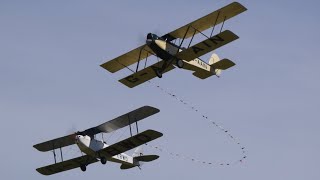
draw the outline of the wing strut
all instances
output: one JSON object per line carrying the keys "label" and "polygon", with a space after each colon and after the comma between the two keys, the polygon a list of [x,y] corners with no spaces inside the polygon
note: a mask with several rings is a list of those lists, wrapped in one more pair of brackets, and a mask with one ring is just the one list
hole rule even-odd
{"label": "wing strut", "polygon": [[[201,31],[197,29],[191,25],[189,25],[185,34],[180,45],[177,53],[179,53],[179,51],[184,40],[186,35],[187,34],[190,27],[195,30],[194,31],[194,32],[189,43],[188,48],[189,48],[192,42],[194,37],[197,32],[201,34],[207,38],[208,39],[212,37],[213,35],[214,30],[220,14],[220,10],[217,15],[217,17],[213,26],[212,29],[211,34],[210,32],[210,37],[209,37]],[[224,16],[224,17],[221,28],[220,29],[220,33],[222,32],[225,22],[227,18],[227,16]]]}
{"label": "wing strut", "polygon": [[148,57],[146,57],[144,68],[146,68]]}
{"label": "wing strut", "polygon": [[[133,136],[131,124],[130,116],[128,113],[128,118],[130,133],[131,138]],[[136,119],[135,119],[136,133],[139,134],[139,132],[138,123]]]}
{"label": "wing strut", "polygon": [[60,146],[60,150],[61,160],[63,163],[63,157],[62,148]]}
{"label": "wing strut", "polygon": [[194,29],[194,32],[190,41],[188,47],[189,48],[192,42],[195,35],[197,31]]}
{"label": "wing strut", "polygon": [[136,120],[136,127],[137,135],[139,133],[138,126],[138,122]]}
{"label": "wing strut", "polygon": [[[144,47],[140,49],[139,57],[138,60],[136,70],[137,73],[138,71],[139,65],[142,51],[144,48]],[[148,53],[147,54],[148,56]]]}
{"label": "wing strut", "polygon": [[220,30],[220,34],[222,32],[223,28],[226,18],[226,16],[224,16],[224,19]]}
{"label": "wing strut", "polygon": [[211,32],[210,37],[212,37],[215,27],[217,23],[218,17],[219,19],[220,12],[221,11],[219,11],[216,19],[213,27]]}
{"label": "wing strut", "polygon": [[[55,150],[54,143],[53,144],[53,149],[52,151],[53,153],[55,165],[57,162],[56,154]],[[63,158],[62,147],[59,147],[60,151],[61,162],[63,162]]]}
{"label": "wing strut", "polygon": [[188,26],[188,27],[181,42],[178,49],[177,48],[177,52],[178,54],[183,43],[188,32],[190,28],[190,26]]}
{"label": "wing strut", "polygon": [[132,130],[131,126],[130,115],[128,113],[128,118],[129,124],[130,134],[132,138]]}
{"label": "wing strut", "polygon": [[[204,36],[208,39],[214,36],[212,36],[212,35],[214,31],[215,25],[214,23],[214,25],[211,32],[210,37],[205,34],[191,25],[189,25],[187,30],[185,34],[187,34],[187,33],[189,29],[190,28],[194,29],[194,32],[188,45],[187,49],[189,48],[194,38],[195,34],[197,34],[197,32],[203,35]],[[224,18],[220,31],[220,33],[221,33],[223,29],[225,21],[227,17],[225,15]],[[185,38],[183,38],[181,44],[180,42],[179,48],[177,53],[179,53],[179,51],[183,42]],[[217,20],[219,16],[219,15],[218,13]]]}
{"label": "wing strut", "polygon": [[53,154],[55,163],[57,163],[56,160],[56,156],[55,149],[53,149]]}

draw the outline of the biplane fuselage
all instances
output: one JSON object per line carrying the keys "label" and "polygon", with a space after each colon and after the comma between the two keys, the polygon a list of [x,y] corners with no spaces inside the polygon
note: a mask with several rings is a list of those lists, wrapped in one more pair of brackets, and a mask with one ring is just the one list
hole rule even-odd
{"label": "biplane fuselage", "polygon": [[[38,172],[44,175],[50,175],[73,169],[80,167],[81,171],[86,171],[86,167],[92,163],[101,162],[102,165],[109,161],[121,164],[120,169],[128,169],[141,166],[142,162],[150,162],[159,158],[157,155],[146,155],[142,154],[142,145],[154,140],[162,136],[162,133],[150,129],[139,133],[138,128],[138,121],[148,117],[157,113],[161,110],[150,106],[144,106],[122,115],[114,119],[94,127],[65,136],[57,138],[34,145],[37,150],[44,152],[52,151],[54,155],[54,163],[37,169]],[[130,130],[130,137],[110,145],[109,145],[102,140],[95,139],[95,135],[99,133],[108,133],[113,132],[126,126],[129,126],[131,131],[131,124],[136,123],[137,132],[134,136]],[[76,144],[82,153],[81,156],[66,160],[63,157],[62,148],[68,146]],[[60,148],[60,154],[61,162],[57,162],[55,150]],[[125,154],[125,152],[135,148],[136,148],[131,156]]]}
{"label": "biplane fuselage", "polygon": [[[178,52],[180,52],[187,48],[177,46],[177,45],[168,41],[163,40],[163,39],[155,34],[149,33],[147,37],[146,43],[150,48],[156,55],[158,57],[167,62],[175,62],[176,65],[179,59],[175,56]],[[198,58],[193,59],[195,60],[188,61],[181,59],[183,63],[181,67],[180,68],[193,71],[201,71],[203,70],[212,74],[210,75],[215,75],[216,73],[215,69],[210,66],[210,65]]]}
{"label": "biplane fuselage", "polygon": [[[109,145],[102,141],[94,139],[89,136],[87,136],[77,135],[75,141],[80,150],[84,153],[93,157],[100,159],[99,155],[97,152],[108,147]],[[128,155],[124,153],[121,153],[116,155],[106,159],[106,160],[123,164],[126,164],[134,166],[139,166],[139,162],[137,161],[133,162],[133,157]]]}

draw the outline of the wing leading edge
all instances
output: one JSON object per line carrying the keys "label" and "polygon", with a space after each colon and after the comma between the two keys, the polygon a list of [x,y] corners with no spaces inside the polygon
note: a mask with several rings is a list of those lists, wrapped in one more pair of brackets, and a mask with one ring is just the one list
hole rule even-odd
{"label": "wing leading edge", "polygon": [[[237,2],[234,2],[218,10],[211,13],[192,22],[173,31],[161,37],[165,38],[163,39],[170,38],[170,40],[172,40],[176,38],[183,38],[186,34],[185,38],[188,38],[198,33],[204,31],[213,26],[221,23],[247,10],[244,6]],[[189,26],[193,27],[188,30]],[[195,32],[194,28],[198,30]]]}

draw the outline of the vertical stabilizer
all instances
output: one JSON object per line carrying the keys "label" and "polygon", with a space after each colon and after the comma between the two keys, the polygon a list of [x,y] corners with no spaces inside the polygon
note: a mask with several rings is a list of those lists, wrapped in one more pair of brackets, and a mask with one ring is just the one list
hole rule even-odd
{"label": "vertical stabilizer", "polygon": [[[218,62],[219,60],[220,62],[220,59],[218,55],[214,53],[213,53],[210,58],[209,61],[209,65],[211,65]],[[219,77],[221,73],[221,69],[214,69],[212,70],[216,73],[214,74],[217,75]]]}
{"label": "vertical stabilizer", "polygon": [[143,154],[143,148],[144,147],[141,146],[137,147],[132,155],[132,157],[142,156]]}

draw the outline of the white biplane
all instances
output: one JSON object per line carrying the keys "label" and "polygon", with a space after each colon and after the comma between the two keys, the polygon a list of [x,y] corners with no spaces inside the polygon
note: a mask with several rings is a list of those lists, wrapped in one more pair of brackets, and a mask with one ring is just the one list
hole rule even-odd
{"label": "white biplane", "polygon": [[[131,88],[132,88],[145,82],[157,76],[157,77],[161,78],[162,74],[172,70],[176,67],[188,70],[193,71],[193,75],[201,79],[205,79],[213,75],[219,76],[221,70],[225,70],[235,65],[231,60],[227,59],[220,60],[216,54],[213,54],[207,63],[200,59],[199,57],[225,45],[239,38],[239,37],[229,30],[222,31],[223,26],[225,21],[247,10],[244,6],[237,2],[234,2],[201,18],[160,37],[155,34],[150,33],[147,35],[146,44],[101,65],[104,68],[112,73],[114,73],[135,63],[137,63],[136,71],[132,74],[118,81]],[[205,36],[207,39],[190,47],[195,35],[200,33]],[[153,55],[162,60],[146,68],[147,58],[152,55]],[[219,33],[213,36],[215,25],[222,23],[222,25]],[[139,71],[138,72],[140,61],[145,59],[145,68]],[[209,37],[202,32],[212,27],[212,31]],[[191,37],[188,47],[182,47],[183,42]],[[181,41],[178,45],[173,42],[178,39]]]}
{"label": "white biplane", "polygon": [[[127,169],[135,167],[140,167],[141,162],[149,162],[160,158],[156,155],[143,155],[141,145],[145,144],[162,136],[164,134],[153,130],[149,130],[139,133],[138,128],[138,121],[155,114],[159,112],[159,109],[148,106],[144,106],[100,125],[86,130],[62,137],[34,145],[36,149],[43,152],[53,151],[55,163],[35,170],[44,175],[50,175],[80,167],[82,171],[86,171],[86,167],[90,164],[100,161],[103,164],[109,161],[121,164],[120,169]],[[111,145],[109,145],[105,142],[94,138],[97,133],[109,133],[124,127],[129,125],[131,137]],[[75,158],[63,161],[62,148],[74,144],[76,144],[85,155]],[[61,162],[57,162],[55,150],[60,148],[61,158]],[[131,123],[136,123],[137,135],[132,135]],[[123,153],[132,149],[136,148],[132,156]]]}

